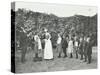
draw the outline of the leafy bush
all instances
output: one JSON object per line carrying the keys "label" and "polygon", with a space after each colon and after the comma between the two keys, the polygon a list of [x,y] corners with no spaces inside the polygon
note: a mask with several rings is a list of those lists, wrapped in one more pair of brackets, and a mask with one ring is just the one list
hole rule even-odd
{"label": "leafy bush", "polygon": [[[85,35],[89,34],[93,34],[94,40],[93,38],[95,45],[97,42],[97,14],[93,16],[89,17],[89,16],[76,15],[68,17],[57,17],[56,15],[43,13],[30,11],[31,10],[19,9],[15,12],[15,18],[16,34],[16,40],[22,41],[18,38],[23,37],[25,36],[21,35],[22,29],[20,28],[22,28],[27,32],[24,34],[30,36],[26,39],[30,40],[28,39],[31,38],[31,41],[34,34],[34,32],[38,30],[38,31],[42,31],[40,30],[45,27],[49,29],[48,30],[51,32],[52,40],[51,38],[54,47],[55,47],[57,39],[57,31],[59,31],[63,33],[67,33],[64,35],[70,34],[68,33],[74,34],[78,33],[76,34],[81,35],[83,32]],[[14,12],[13,10],[12,12]]]}

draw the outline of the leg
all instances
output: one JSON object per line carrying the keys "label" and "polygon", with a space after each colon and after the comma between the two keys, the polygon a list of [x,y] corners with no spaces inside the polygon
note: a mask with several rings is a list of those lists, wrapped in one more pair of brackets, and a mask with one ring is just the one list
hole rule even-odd
{"label": "leg", "polygon": [[62,57],[61,56],[61,52],[59,52],[59,54],[58,58]]}
{"label": "leg", "polygon": [[25,56],[23,52],[22,51],[21,58],[21,62],[24,63],[24,58],[25,60],[24,56]]}
{"label": "leg", "polygon": [[83,60],[83,54],[81,54],[81,59],[79,60]]}
{"label": "leg", "polygon": [[38,53],[35,53],[35,57],[33,59],[34,62],[38,61]]}
{"label": "leg", "polygon": [[78,59],[78,48],[76,46],[76,59]]}
{"label": "leg", "polygon": [[35,57],[38,58],[38,53],[35,53]]}
{"label": "leg", "polygon": [[83,60],[83,50],[81,50],[81,59],[79,60]]}
{"label": "leg", "polygon": [[66,50],[66,48],[63,48],[64,57],[67,57]]}
{"label": "leg", "polygon": [[88,55],[88,64],[92,63],[91,62],[91,55]]}
{"label": "leg", "polygon": [[58,54],[59,59],[61,56],[62,50],[60,45],[57,46]]}
{"label": "leg", "polygon": [[71,52],[70,54],[70,58],[73,58],[73,56]]}
{"label": "leg", "polygon": [[34,50],[35,48],[35,58],[38,58],[38,46],[36,44]]}
{"label": "leg", "polygon": [[22,53],[21,58],[21,62],[24,63],[25,61],[26,49],[26,48],[25,46],[22,50],[21,55]]}
{"label": "leg", "polygon": [[78,59],[78,51],[76,51],[76,59]]}
{"label": "leg", "polygon": [[84,57],[85,55],[85,61],[84,62],[88,61],[87,60],[87,54],[85,52]]}

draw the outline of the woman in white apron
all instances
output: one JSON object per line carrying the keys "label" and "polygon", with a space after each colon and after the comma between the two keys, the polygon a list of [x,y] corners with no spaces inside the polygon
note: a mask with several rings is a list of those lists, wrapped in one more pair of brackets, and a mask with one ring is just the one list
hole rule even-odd
{"label": "woman in white apron", "polygon": [[51,39],[50,41],[51,36],[47,31],[45,34],[46,37],[45,42],[44,55],[44,59],[53,59],[53,53]]}

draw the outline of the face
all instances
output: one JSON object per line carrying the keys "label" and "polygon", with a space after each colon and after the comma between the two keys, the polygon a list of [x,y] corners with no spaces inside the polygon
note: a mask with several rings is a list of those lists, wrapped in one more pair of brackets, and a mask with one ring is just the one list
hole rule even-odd
{"label": "face", "polygon": [[81,36],[80,41],[81,43],[83,39],[83,38]]}
{"label": "face", "polygon": [[60,34],[58,34],[58,37],[60,37]]}
{"label": "face", "polygon": [[88,37],[87,40],[88,43],[90,41],[90,37]]}
{"label": "face", "polygon": [[66,40],[68,40],[68,37],[66,37]]}
{"label": "face", "polygon": [[85,42],[87,38],[85,36],[84,38]]}

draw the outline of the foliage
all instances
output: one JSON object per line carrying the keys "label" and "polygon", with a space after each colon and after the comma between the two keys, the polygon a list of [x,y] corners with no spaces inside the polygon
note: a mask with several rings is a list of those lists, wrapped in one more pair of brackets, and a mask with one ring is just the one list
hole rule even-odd
{"label": "foliage", "polygon": [[74,15],[75,16],[65,17],[57,17],[56,15],[43,13],[38,12],[34,12],[30,10],[20,9],[18,9],[15,13],[15,18],[16,34],[17,32],[16,37],[22,37],[20,33],[20,31],[22,31],[21,27],[23,27],[23,28],[27,33],[25,34],[32,38],[36,30],[37,31],[41,31],[41,29],[45,27],[49,29],[48,30],[52,33],[53,33],[52,39],[53,43],[57,40],[57,36],[56,35],[58,34],[55,34],[59,31],[66,34],[66,35],[70,33],[73,34],[77,34],[79,35],[83,33],[83,34],[88,35],[86,34],[90,34],[94,35],[94,39],[96,44],[97,42],[97,14],[93,16],[89,17],[91,16]]}

